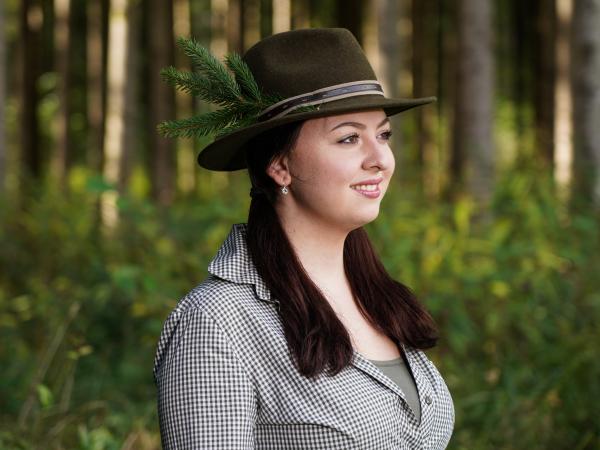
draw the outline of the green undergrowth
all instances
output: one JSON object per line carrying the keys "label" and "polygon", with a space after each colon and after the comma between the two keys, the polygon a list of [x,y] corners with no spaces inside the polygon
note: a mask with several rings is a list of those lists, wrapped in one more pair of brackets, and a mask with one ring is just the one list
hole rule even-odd
{"label": "green undergrowth", "polygon": [[[0,449],[160,449],[155,403],[155,391],[151,371],[156,343],[165,317],[181,296],[205,278],[207,264],[233,224],[245,221],[249,198],[245,179],[220,176],[202,185],[194,195],[182,196],[170,208],[160,208],[138,194],[123,195],[117,200],[118,225],[111,229],[99,227],[99,199],[114,190],[92,174],[83,174],[72,184],[68,196],[49,186],[37,189],[24,206],[3,198],[0,209]],[[427,351],[445,377],[456,404],[456,425],[449,449],[591,449],[600,447],[600,382],[600,232],[598,216],[591,212],[570,210],[552,194],[551,185],[540,176],[513,171],[500,180],[490,208],[483,211],[467,195],[451,203],[427,200],[398,186],[391,186],[377,220],[366,227],[392,276],[409,286],[429,309],[440,327],[439,346]]]}

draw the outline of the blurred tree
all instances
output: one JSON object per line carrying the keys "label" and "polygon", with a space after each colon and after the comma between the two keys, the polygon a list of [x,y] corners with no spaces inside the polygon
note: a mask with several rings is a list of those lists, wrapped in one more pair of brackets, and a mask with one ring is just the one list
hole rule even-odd
{"label": "blurred tree", "polygon": [[227,20],[228,0],[211,0],[210,7],[210,15],[211,19],[210,30],[210,48],[213,54],[220,58],[227,52],[227,45],[228,45],[226,32],[227,28]]}
{"label": "blurred tree", "polygon": [[[143,103],[139,101],[141,89],[139,87],[141,57],[143,50],[140,39],[141,33],[142,12],[143,4],[142,0],[127,0],[126,14],[128,23],[125,44],[127,57],[125,69],[127,78],[124,94],[124,110],[125,128],[123,134],[123,145],[125,150],[123,154],[121,177],[119,184],[119,188],[122,193],[128,186],[134,162],[137,158],[138,151],[141,147],[139,143],[144,133],[140,133],[139,118]],[[154,126],[150,131],[156,131]]]}
{"label": "blurred tree", "polygon": [[526,62],[532,60],[532,46],[535,26],[531,26],[531,17],[535,17],[532,8],[535,2],[523,2],[519,0],[514,0],[508,3],[510,26],[511,32],[507,33],[511,44],[512,76],[510,92],[514,106],[515,130],[517,142],[517,151],[519,155],[524,155],[523,149],[526,144],[523,138],[528,124],[529,106],[532,102],[531,96],[534,90],[531,81],[532,66]]}
{"label": "blurred tree", "polygon": [[71,59],[70,48],[71,44],[69,20],[71,5],[71,0],[54,0],[54,27],[55,71],[57,75],[58,113],[55,117],[55,127],[57,135],[56,144],[51,156],[51,167],[55,180],[62,189],[66,189],[66,178],[68,167],[68,161],[71,150],[69,124],[72,112],[70,95],[72,91],[70,71]]}
{"label": "blurred tree", "polygon": [[310,28],[310,0],[291,0],[291,6],[292,10],[291,25],[292,29]]}
{"label": "blurred tree", "polygon": [[337,26],[349,29],[355,36],[359,43],[363,44],[363,22],[365,2],[361,0],[336,0],[335,5],[335,18],[337,21]]}
{"label": "blurred tree", "polygon": [[[196,160],[193,150],[193,141],[188,139],[175,141],[177,161],[176,174],[177,189],[186,194],[191,193],[195,187]],[[173,2],[174,25],[174,37],[187,36],[191,36],[191,25],[190,20],[192,16],[191,3],[187,0],[177,0]],[[175,94],[175,115],[183,117],[189,117],[192,115],[193,103],[193,99],[190,95],[176,89]],[[190,70],[190,65],[184,53],[180,51],[175,51],[174,58],[176,67],[185,67],[186,70]]]}
{"label": "blurred tree", "polygon": [[400,6],[396,0],[378,0],[375,5],[376,7],[376,20],[377,24],[376,31],[379,55],[379,76],[387,96],[396,97],[400,95],[399,77],[399,73],[401,69],[401,60],[400,56],[407,51],[407,45],[401,46],[399,31],[400,26],[405,25],[399,23],[400,15]]}
{"label": "blurred tree", "polygon": [[39,98],[37,84],[40,73],[40,31],[44,19],[39,0],[22,0],[19,17],[19,57],[20,61],[19,80],[20,113],[19,128],[19,146],[21,150],[22,162],[20,177],[24,184],[29,177],[39,179],[42,175],[42,162],[40,149],[39,128],[37,109]]}
{"label": "blurred tree", "polygon": [[568,186],[571,180],[572,146],[572,95],[570,85],[571,52],[570,43],[573,0],[557,0],[556,7],[557,26],[556,31],[556,77],[554,87],[555,110],[554,115],[554,140],[555,144],[554,159],[554,177],[560,189],[562,197],[568,197]]}
{"label": "blurred tree", "polygon": [[476,200],[485,204],[490,199],[494,186],[494,146],[492,140],[494,79],[494,64],[492,46],[492,2],[488,0],[459,0],[458,9],[459,45],[454,122],[454,137],[451,170],[455,184],[462,184]]}
{"label": "blurred tree", "polygon": [[4,2],[0,2],[0,192],[4,193],[6,187],[7,161],[7,145],[5,123],[5,111],[7,95],[6,96],[7,79],[6,50]]}
{"label": "blurred tree", "polygon": [[273,22],[272,18],[273,16],[273,0],[260,0],[260,34],[262,38],[269,36],[274,33],[272,28]]}
{"label": "blurred tree", "polygon": [[150,155],[152,171],[152,177],[153,197],[162,205],[169,205],[173,200],[175,193],[175,160],[174,143],[172,139],[165,138],[156,132],[156,127],[160,122],[174,118],[174,93],[172,88],[161,80],[160,73],[162,68],[173,65],[174,61],[173,22],[172,2],[167,2],[160,0],[149,0],[148,20],[149,46],[149,118],[150,122],[149,133]]}
{"label": "blurred tree", "polygon": [[108,0],[92,0],[86,2],[87,12],[87,105],[88,135],[87,146],[87,161],[90,168],[95,171],[101,171],[102,164],[103,134],[106,102],[106,58],[107,36]]}
{"label": "blurred tree", "polygon": [[291,29],[291,0],[273,0],[272,15],[273,24],[272,26],[273,34],[282,32],[287,31]]}
{"label": "blurred tree", "polygon": [[596,208],[600,209],[600,0],[579,0],[574,3],[573,25],[572,62],[573,110],[574,116],[574,188],[578,198],[584,199],[594,204]]}
{"label": "blurred tree", "polygon": [[[437,2],[425,2],[418,0],[412,0],[411,8],[412,18],[412,59],[413,89],[412,96],[417,97],[436,95],[438,90],[437,77],[439,72],[436,43],[441,19],[438,15],[438,7]],[[433,196],[440,192],[439,164],[435,142],[435,108],[429,107],[427,108],[419,108],[414,112],[416,121],[416,164],[422,176],[421,186],[426,193]],[[443,99],[438,98],[438,103]]]}
{"label": "blurred tree", "polygon": [[244,45],[243,41],[244,37],[244,22],[243,18],[244,10],[244,0],[227,0],[226,24],[227,46],[229,52],[233,51],[238,53],[242,52]]}
{"label": "blurred tree", "polygon": [[243,40],[244,46],[244,51],[246,50],[260,40],[260,0],[244,0],[243,17],[243,25],[244,36]]}
{"label": "blurred tree", "polygon": [[[126,100],[128,96],[127,91],[134,80],[133,74],[127,74],[129,50],[127,43],[129,21],[127,0],[110,0],[108,32],[107,71],[107,94],[106,121],[104,143],[104,157],[103,172],[105,180],[115,186],[121,192],[125,184],[125,167],[126,153],[133,150],[126,146]],[[103,193],[102,202],[102,215],[103,223],[109,228],[115,227],[118,219],[118,211],[116,205],[117,193],[112,190]]]}
{"label": "blurred tree", "polygon": [[532,55],[533,61],[533,75],[535,138],[535,152],[548,168],[553,168],[554,150],[554,86],[556,75],[556,16],[554,0],[536,0],[534,4],[535,30]]}

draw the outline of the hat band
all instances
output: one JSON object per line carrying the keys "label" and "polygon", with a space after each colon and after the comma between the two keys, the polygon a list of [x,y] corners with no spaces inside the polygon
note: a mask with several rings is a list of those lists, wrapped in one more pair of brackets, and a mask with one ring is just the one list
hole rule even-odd
{"label": "hat band", "polygon": [[365,80],[363,81],[351,82],[331,86],[289,98],[276,103],[267,108],[258,115],[257,120],[261,122],[283,116],[296,109],[303,106],[315,105],[350,97],[365,95],[384,95],[383,89],[377,80]]}

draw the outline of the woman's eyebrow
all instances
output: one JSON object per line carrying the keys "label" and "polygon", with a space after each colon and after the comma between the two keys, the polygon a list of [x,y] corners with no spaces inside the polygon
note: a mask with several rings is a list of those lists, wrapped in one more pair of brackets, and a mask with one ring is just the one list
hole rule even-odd
{"label": "woman's eyebrow", "polygon": [[[343,126],[353,126],[360,129],[364,129],[367,127],[363,124],[358,122],[342,122],[331,129],[330,132],[334,130]],[[384,120],[376,127],[378,128],[389,122],[389,118],[385,116]]]}

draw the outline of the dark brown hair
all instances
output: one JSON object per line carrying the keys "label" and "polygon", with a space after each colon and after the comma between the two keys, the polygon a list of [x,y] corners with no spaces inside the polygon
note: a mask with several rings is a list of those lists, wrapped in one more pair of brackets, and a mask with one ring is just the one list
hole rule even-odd
{"label": "dark brown hair", "polygon": [[[292,247],[282,227],[274,207],[278,194],[278,186],[266,172],[266,168],[275,157],[289,153],[293,148],[300,132],[302,122],[282,126],[268,131],[251,140],[246,147],[248,170],[254,193],[249,210],[247,236],[248,250],[259,274],[269,288],[273,297],[280,301],[280,313],[289,350],[293,356],[298,369],[304,376],[313,377],[326,370],[332,375],[337,374],[352,361],[353,349],[349,334],[323,294],[307,274]],[[438,338],[436,324],[408,287],[392,279],[377,256],[364,229],[358,228],[349,233],[344,244],[344,268],[358,307],[363,315],[372,325],[392,339],[397,345],[404,343],[414,348],[425,349],[435,346]]]}

